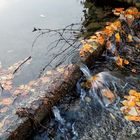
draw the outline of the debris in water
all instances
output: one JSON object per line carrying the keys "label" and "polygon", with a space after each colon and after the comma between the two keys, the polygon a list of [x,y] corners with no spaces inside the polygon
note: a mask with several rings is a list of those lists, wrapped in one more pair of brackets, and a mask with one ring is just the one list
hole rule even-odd
{"label": "debris in water", "polygon": [[46,16],[42,14],[41,13],[40,17],[45,18]]}

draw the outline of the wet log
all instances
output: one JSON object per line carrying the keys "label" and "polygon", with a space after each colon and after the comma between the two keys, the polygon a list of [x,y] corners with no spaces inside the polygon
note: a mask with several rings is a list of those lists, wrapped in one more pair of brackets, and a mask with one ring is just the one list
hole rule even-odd
{"label": "wet log", "polygon": [[[27,136],[29,134],[32,132],[33,126],[38,125],[39,125],[42,120],[48,115],[50,111],[52,106],[61,99],[64,95],[68,93],[73,89],[81,75],[81,73],[78,66],[76,65],[72,65],[72,64],[68,66],[63,66],[59,67],[55,70],[47,71],[47,73],[36,81],[32,81],[32,86],[30,81],[30,84],[26,84],[31,86],[31,88],[29,92],[25,97],[24,92],[19,95],[18,94],[18,99],[15,100],[16,104],[16,106],[13,111],[12,109],[11,112],[13,112],[4,118],[6,118],[3,126],[0,131],[0,140],[7,140],[5,139],[12,140],[24,140]],[[18,102],[19,98],[21,98],[20,103]]]}

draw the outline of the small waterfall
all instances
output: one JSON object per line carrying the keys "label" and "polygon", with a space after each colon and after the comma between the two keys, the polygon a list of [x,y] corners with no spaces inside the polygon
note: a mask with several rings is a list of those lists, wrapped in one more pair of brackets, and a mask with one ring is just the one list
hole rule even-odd
{"label": "small waterfall", "polygon": [[92,76],[89,69],[88,68],[85,64],[81,64],[80,69],[84,74],[88,80],[91,76]]}
{"label": "small waterfall", "polygon": [[[91,75],[90,71],[87,66],[83,65],[82,64],[81,70],[84,74],[86,76],[87,80],[85,83],[85,87],[86,85],[86,84],[91,87],[87,87],[89,88],[89,94],[95,99],[104,107],[110,106],[109,105],[114,103],[115,104],[118,98],[117,94],[117,90],[118,86],[121,86],[121,80],[112,75],[108,72],[101,72],[93,76]],[[85,91],[82,88],[81,91],[81,100],[84,100],[84,98],[86,95]]]}
{"label": "small waterfall", "polygon": [[56,120],[61,124],[64,125],[65,124],[65,120],[61,117],[59,109],[55,106],[52,108],[52,110]]}

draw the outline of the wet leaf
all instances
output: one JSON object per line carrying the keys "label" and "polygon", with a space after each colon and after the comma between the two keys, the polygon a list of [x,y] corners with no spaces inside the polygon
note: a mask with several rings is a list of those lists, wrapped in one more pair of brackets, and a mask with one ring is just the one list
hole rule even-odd
{"label": "wet leaf", "polygon": [[135,69],[130,70],[134,73],[138,72],[135,70],[137,69]]}
{"label": "wet leaf", "polygon": [[132,121],[140,121],[140,93],[132,89],[132,90],[129,91],[129,95],[128,96],[124,96],[126,97],[124,98],[128,100],[125,100],[121,103],[125,106],[121,107],[121,110],[124,114],[126,119]]}
{"label": "wet leaf", "polygon": [[116,60],[116,64],[121,67],[123,67],[123,59],[118,56]]}
{"label": "wet leaf", "polygon": [[129,61],[125,59],[124,62],[124,64],[128,65],[129,63]]}
{"label": "wet leaf", "polygon": [[128,38],[128,42],[132,42],[133,40],[132,34],[131,36],[129,33]]}
{"label": "wet leaf", "polygon": [[104,89],[102,95],[108,99],[110,99],[108,100],[112,103],[115,99],[115,96],[114,95],[110,90]]}
{"label": "wet leaf", "polygon": [[120,42],[121,40],[119,33],[117,33],[115,34],[116,42]]}
{"label": "wet leaf", "polygon": [[13,103],[11,102],[13,102],[11,98],[5,98],[0,101],[3,105],[9,105]]}
{"label": "wet leaf", "polygon": [[129,110],[128,115],[134,116],[138,116],[139,114],[137,112],[135,107],[131,107],[130,112]]}

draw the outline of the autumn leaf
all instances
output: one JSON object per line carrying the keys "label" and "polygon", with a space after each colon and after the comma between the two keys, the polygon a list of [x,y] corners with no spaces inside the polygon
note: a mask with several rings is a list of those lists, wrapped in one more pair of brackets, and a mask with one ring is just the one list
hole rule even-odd
{"label": "autumn leaf", "polygon": [[121,12],[124,11],[124,8],[115,8],[116,13],[117,12]]}
{"label": "autumn leaf", "polygon": [[120,42],[121,40],[119,33],[117,33],[115,34],[116,42]]}
{"label": "autumn leaf", "polygon": [[99,35],[97,39],[97,42],[102,45],[104,44],[105,40],[103,36],[101,35]]}
{"label": "autumn leaf", "polygon": [[133,89],[129,91],[129,95],[124,97],[125,99],[127,99],[122,102],[123,106],[122,108],[121,106],[121,110],[124,114],[126,119],[132,121],[140,121],[140,93],[135,90],[134,91]]}
{"label": "autumn leaf", "polygon": [[1,99],[0,102],[0,103],[4,105],[9,105],[13,103],[11,102],[13,102],[11,98],[3,98],[5,99]]}
{"label": "autumn leaf", "polygon": [[115,96],[110,90],[106,89],[105,89],[101,92],[103,92],[102,95],[107,98],[110,102],[111,103],[115,100]]}
{"label": "autumn leaf", "polygon": [[116,60],[116,64],[121,67],[123,67],[123,59],[118,56]]}
{"label": "autumn leaf", "polygon": [[128,42],[132,42],[133,41],[132,37],[133,36],[129,34],[128,37]]}

